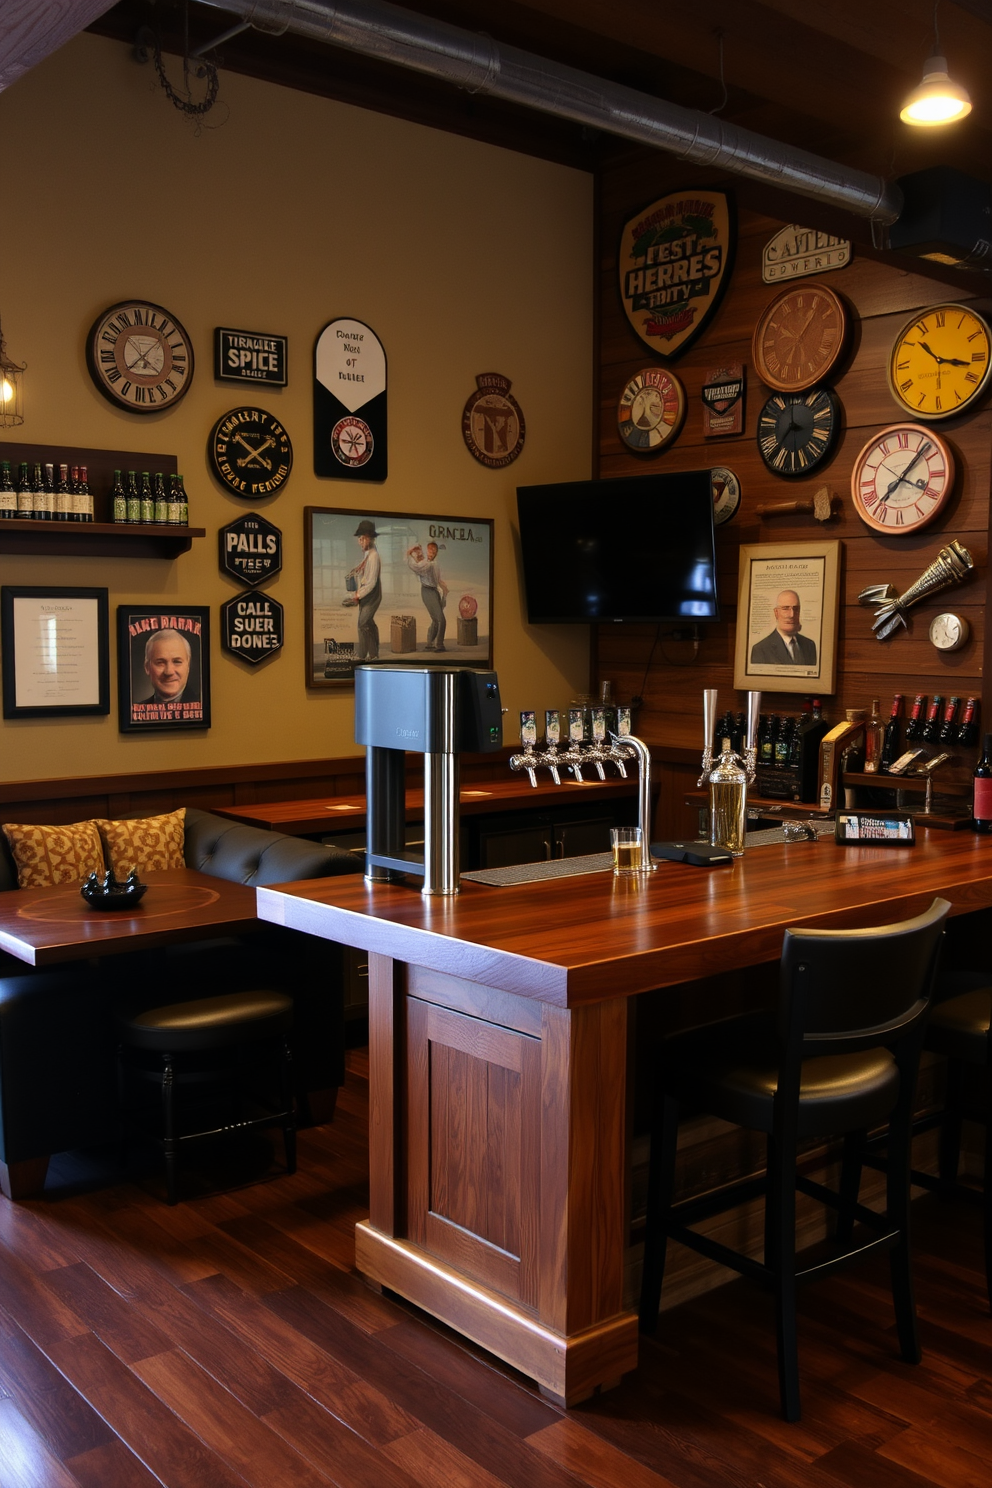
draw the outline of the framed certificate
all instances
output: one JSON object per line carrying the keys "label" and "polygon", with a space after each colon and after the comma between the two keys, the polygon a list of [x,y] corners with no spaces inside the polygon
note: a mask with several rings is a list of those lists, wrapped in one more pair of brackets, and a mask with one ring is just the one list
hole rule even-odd
{"label": "framed certificate", "polygon": [[3,718],[78,716],[110,713],[108,590],[100,588],[30,587],[4,586],[0,591],[0,632],[2,636]]}

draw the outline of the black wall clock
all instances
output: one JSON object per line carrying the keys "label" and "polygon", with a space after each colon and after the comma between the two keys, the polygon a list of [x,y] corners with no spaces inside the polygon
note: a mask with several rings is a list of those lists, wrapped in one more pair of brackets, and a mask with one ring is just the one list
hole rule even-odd
{"label": "black wall clock", "polygon": [[177,403],[187,391],[192,379],[194,361],[191,341],[183,326],[161,306],[132,298],[111,306],[98,317],[89,331],[86,346],[88,369],[99,391],[116,406],[135,413],[153,413]]}
{"label": "black wall clock", "polygon": [[799,478],[811,473],[824,463],[832,452],[839,431],[840,403],[831,391],[821,388],[802,393],[777,392],[767,400],[758,418],[757,431],[758,447],[765,464],[772,473],[787,478]]}
{"label": "black wall clock", "polygon": [[292,469],[293,451],[288,434],[275,416],[265,410],[254,407],[240,407],[231,410],[219,419],[211,432],[208,444],[208,456],[212,469],[220,482],[237,497],[250,500],[278,494],[286,482]]}

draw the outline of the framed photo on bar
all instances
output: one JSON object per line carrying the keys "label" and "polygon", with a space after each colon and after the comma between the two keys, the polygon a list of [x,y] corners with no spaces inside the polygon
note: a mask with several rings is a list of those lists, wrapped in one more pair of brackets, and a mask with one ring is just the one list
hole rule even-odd
{"label": "framed photo on bar", "polygon": [[377,660],[421,666],[443,658],[446,664],[492,668],[492,596],[493,520],[482,518],[463,518],[357,509],[306,507],[305,516],[306,606],[307,613],[306,686],[318,688],[352,684],[356,664]]}
{"label": "framed photo on bar", "polygon": [[33,587],[3,586],[0,596],[0,627],[2,631],[3,711],[4,719],[79,716],[110,713],[108,589],[102,588]]}
{"label": "framed photo on bar", "polygon": [[117,610],[118,630],[118,688],[119,730],[125,733],[168,732],[210,728],[209,608],[184,605],[175,608],[120,605]]}
{"label": "framed photo on bar", "polygon": [[744,545],[740,549],[740,559],[734,682],[736,689],[832,695],[836,687],[836,659],[840,585],[840,542],[812,539],[805,543]]}

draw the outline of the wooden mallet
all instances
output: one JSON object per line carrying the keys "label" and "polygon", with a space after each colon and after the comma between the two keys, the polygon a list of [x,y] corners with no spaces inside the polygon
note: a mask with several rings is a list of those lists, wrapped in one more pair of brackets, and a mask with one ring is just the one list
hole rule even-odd
{"label": "wooden mallet", "polygon": [[758,504],[755,509],[758,516],[771,516],[802,513],[813,515],[815,520],[819,522],[829,521],[834,513],[834,497],[827,486],[821,486],[810,499],[773,504]]}

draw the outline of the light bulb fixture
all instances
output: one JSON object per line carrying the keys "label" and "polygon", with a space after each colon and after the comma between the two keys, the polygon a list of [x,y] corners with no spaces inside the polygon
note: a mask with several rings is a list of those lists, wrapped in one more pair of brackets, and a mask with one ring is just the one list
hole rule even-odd
{"label": "light bulb fixture", "polygon": [[961,85],[953,81],[948,74],[947,61],[941,52],[937,17],[940,0],[935,0],[933,19],[934,42],[932,54],[924,64],[923,79],[903,103],[900,112],[901,121],[920,127],[934,127],[958,121],[971,112],[972,106],[969,94]]}
{"label": "light bulb fixture", "polygon": [[18,364],[11,360],[7,353],[6,344],[0,322],[0,427],[11,427],[23,424],[23,375],[26,369],[26,364]]}

